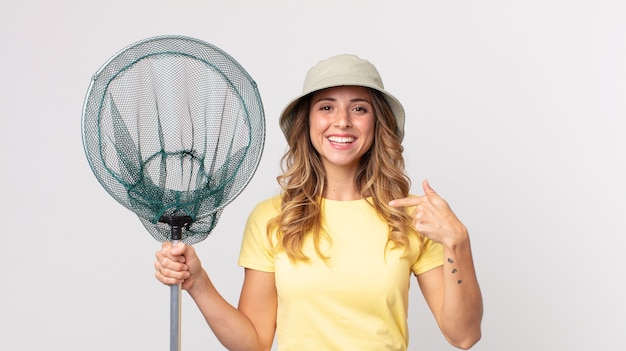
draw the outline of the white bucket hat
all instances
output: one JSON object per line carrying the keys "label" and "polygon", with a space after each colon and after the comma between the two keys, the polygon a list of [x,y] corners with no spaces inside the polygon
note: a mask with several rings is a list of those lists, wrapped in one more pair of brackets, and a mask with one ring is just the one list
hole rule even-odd
{"label": "white bucket hat", "polygon": [[392,110],[397,124],[396,134],[402,141],[404,134],[404,130],[405,114],[404,109],[399,100],[385,90],[382,80],[375,66],[368,61],[360,58],[354,55],[343,54],[321,61],[307,72],[303,87],[302,93],[290,102],[287,105],[282,112],[279,123],[284,135],[288,139],[291,132],[291,126],[293,118],[294,109],[301,98],[313,92],[327,88],[339,86],[361,86],[371,88],[377,90],[382,93]]}

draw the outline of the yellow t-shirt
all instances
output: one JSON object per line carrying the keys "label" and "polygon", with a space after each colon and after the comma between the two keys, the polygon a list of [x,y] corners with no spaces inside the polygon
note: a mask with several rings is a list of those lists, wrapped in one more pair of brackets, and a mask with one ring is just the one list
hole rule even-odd
{"label": "yellow t-shirt", "polygon": [[266,234],[266,223],[278,213],[280,206],[280,196],[259,203],[249,216],[244,235],[239,261],[240,266],[256,270],[275,273],[278,300],[277,321],[277,344],[280,351],[302,351],[357,350],[361,351],[406,350],[408,342],[407,318],[408,296],[411,274],[419,274],[443,264],[443,249],[439,244],[425,238],[421,254],[416,236],[410,237],[410,249],[408,253],[401,249],[385,249],[388,241],[388,227],[366,200],[344,201],[323,200],[323,225],[331,239],[322,241],[321,248],[328,259],[324,260],[317,256],[310,236],[305,241],[303,248],[310,261],[291,263],[285,253],[271,245]]}

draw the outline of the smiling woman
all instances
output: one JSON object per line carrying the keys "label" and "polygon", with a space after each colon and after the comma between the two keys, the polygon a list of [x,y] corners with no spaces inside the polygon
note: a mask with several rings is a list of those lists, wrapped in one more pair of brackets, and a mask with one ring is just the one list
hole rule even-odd
{"label": "smiling woman", "polygon": [[238,308],[234,308],[218,293],[191,246],[164,244],[155,261],[157,279],[166,284],[181,284],[193,298],[217,338],[230,350],[270,350],[275,336],[280,350],[408,350],[408,294],[411,274],[415,275],[423,294],[443,334],[450,343],[460,348],[470,348],[481,336],[482,298],[474,268],[467,230],[443,199],[424,181],[424,196],[409,195],[410,182],[405,173],[402,144],[404,112],[401,104],[385,90],[377,70],[372,64],[353,55],[339,55],[319,63],[307,72],[303,93],[289,103],[281,115],[280,123],[289,147],[283,158],[283,173],[277,178],[282,190],[280,195],[263,201],[254,208],[247,221],[238,264],[246,269]]}

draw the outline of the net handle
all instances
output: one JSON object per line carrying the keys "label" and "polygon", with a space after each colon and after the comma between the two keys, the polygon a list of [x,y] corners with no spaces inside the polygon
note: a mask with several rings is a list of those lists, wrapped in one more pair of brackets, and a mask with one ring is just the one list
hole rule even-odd
{"label": "net handle", "polygon": [[[182,312],[181,303],[182,284],[179,284],[170,286],[170,351],[181,351],[181,316]],[[169,224],[171,227],[171,231],[172,243],[174,246],[181,242],[182,236],[182,228],[185,227],[188,229],[193,220],[190,216],[182,215],[164,215],[158,221]]]}
{"label": "net handle", "polygon": [[[181,314],[182,316],[181,300],[182,284],[179,284],[170,286],[170,351],[181,351]],[[180,241],[173,241],[172,243],[175,245]]]}

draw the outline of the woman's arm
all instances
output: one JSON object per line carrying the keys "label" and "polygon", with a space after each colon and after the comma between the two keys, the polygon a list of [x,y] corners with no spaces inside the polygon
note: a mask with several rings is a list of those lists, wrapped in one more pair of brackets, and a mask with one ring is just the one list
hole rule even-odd
{"label": "woman's arm", "polygon": [[157,260],[155,264],[157,279],[163,283],[169,285],[182,283],[182,288],[188,292],[195,302],[210,327],[220,342],[229,350],[270,350],[273,342],[276,320],[276,308],[277,298],[274,280],[274,273],[264,272],[246,269],[243,285],[238,308],[234,307],[222,297],[212,283],[207,273],[202,267],[193,247],[183,244],[179,244],[174,247],[169,243],[164,243],[161,251],[157,252]]}
{"label": "woman's arm", "polygon": [[447,340],[453,345],[459,348],[467,349],[474,345],[481,338],[481,324],[483,312],[482,297],[475,271],[468,232],[466,228],[458,219],[445,200],[438,195],[430,186],[427,181],[423,181],[424,196],[405,198],[392,201],[390,205],[395,207],[414,206],[413,223],[417,231],[432,240],[441,244],[444,250],[444,265],[419,275],[417,279],[423,294],[439,326]]}
{"label": "woman's arm", "polygon": [[481,334],[481,323],[483,311],[482,299],[472,260],[468,242],[466,247],[448,248],[444,246],[444,265],[419,275],[417,279],[423,294],[439,326],[447,340],[453,345],[462,349],[468,349],[480,340]]}

